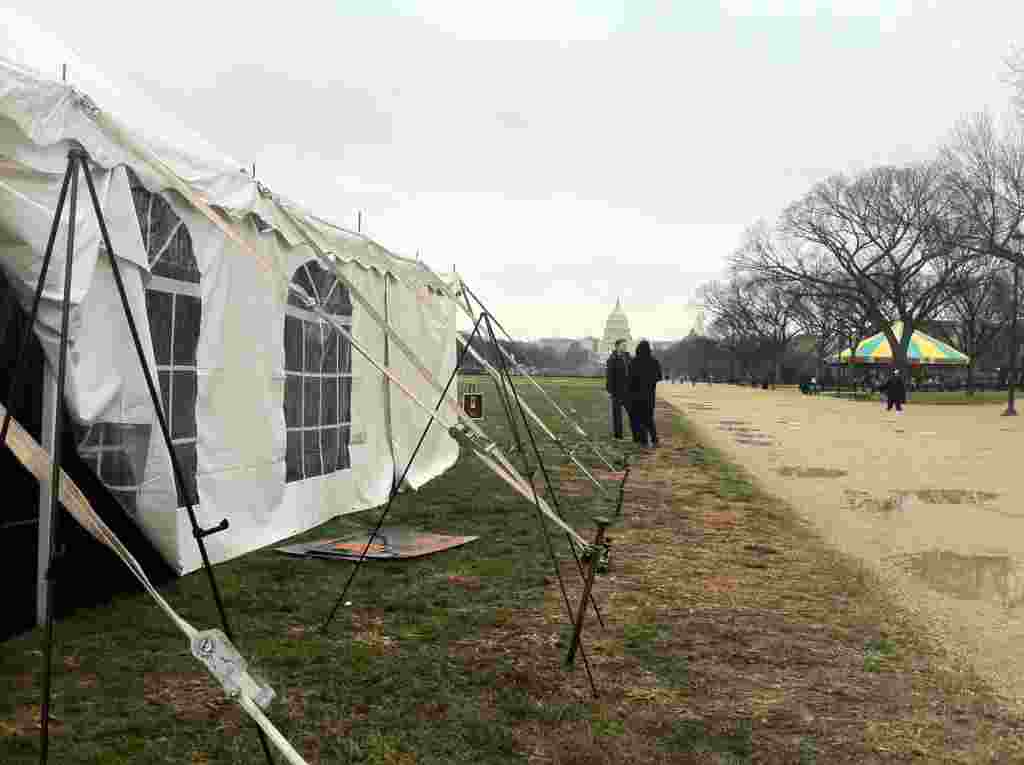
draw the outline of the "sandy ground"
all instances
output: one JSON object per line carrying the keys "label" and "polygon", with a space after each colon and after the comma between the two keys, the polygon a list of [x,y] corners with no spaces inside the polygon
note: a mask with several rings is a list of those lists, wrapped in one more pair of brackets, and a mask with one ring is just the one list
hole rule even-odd
{"label": "sandy ground", "polygon": [[844,401],[822,396],[805,396],[794,390],[769,391],[725,385],[659,384],[657,394],[680,410],[697,427],[701,437],[747,468],[765,489],[787,501],[832,544],[872,565],[901,602],[924,619],[955,656],[969,659],[981,675],[1018,707],[1024,707],[1024,458],[1020,451],[1024,419],[1000,417],[1004,405],[964,406],[915,406],[911,400],[903,414],[888,412],[878,403]]}

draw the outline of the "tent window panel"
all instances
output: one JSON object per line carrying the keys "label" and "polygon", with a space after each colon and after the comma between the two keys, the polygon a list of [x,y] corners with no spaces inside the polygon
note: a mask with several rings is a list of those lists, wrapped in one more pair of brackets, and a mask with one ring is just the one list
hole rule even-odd
{"label": "tent window panel", "polygon": [[317,428],[303,431],[304,473],[305,477],[321,476],[324,472],[321,461],[320,432]]}
{"label": "tent window panel", "polygon": [[339,415],[342,423],[350,423],[351,417],[352,378],[349,376],[340,378],[339,383]]}
{"label": "tent window panel", "polygon": [[284,332],[286,373],[284,411],[288,433],[287,472],[289,481],[331,473],[350,466],[347,437],[337,426],[348,421],[351,383],[345,379],[351,374],[351,351],[330,322],[324,319],[321,312],[331,314],[346,325],[351,323],[351,306],[348,294],[333,275],[313,260],[296,269],[292,281],[315,301],[319,310],[313,310],[302,301],[289,296]]}
{"label": "tent window panel", "polygon": [[177,229],[163,250],[152,256],[155,260],[152,266],[152,274],[174,279],[184,282],[198,284],[200,280],[200,276],[196,262],[193,256],[191,241],[186,230],[179,220]]}
{"label": "tent window panel", "polygon": [[320,425],[320,392],[321,381],[319,377],[306,377],[304,380],[304,425],[307,427]]}
{"label": "tent window panel", "polygon": [[171,415],[171,430],[173,439],[196,437],[196,428],[195,413],[197,378],[194,370],[173,372]]}
{"label": "tent window panel", "polygon": [[185,506],[187,500],[194,504],[198,502],[196,479],[197,463],[197,449],[194,441],[175,445],[175,452],[182,470],[187,494],[178,486],[178,498],[179,506]]}
{"label": "tent window panel", "polygon": [[137,490],[128,491],[112,490],[111,493],[129,515],[135,515],[138,509],[137,504]]}
{"label": "tent window panel", "polygon": [[285,318],[285,361],[286,371],[297,372],[302,372],[302,355],[303,347],[302,340],[304,323],[301,319],[288,315]]}
{"label": "tent window panel", "polygon": [[195,365],[201,318],[201,302],[199,298],[188,295],[175,295],[173,340],[174,363]]}
{"label": "tent window panel", "polygon": [[147,289],[146,296],[147,314],[150,325],[150,331],[153,344],[156,363],[160,365],[171,365],[171,347],[174,295],[165,292]]}
{"label": "tent window panel", "polygon": [[338,349],[339,333],[332,328],[325,326],[325,334],[321,372],[335,374],[339,371],[338,366],[338,360],[339,356]]}
{"label": "tent window panel", "polygon": [[325,309],[330,313],[336,315],[351,315],[352,311],[352,305],[348,289],[339,282],[334,280],[334,288],[328,295],[325,301]]}
{"label": "tent window panel", "polygon": [[298,430],[287,431],[286,470],[286,481],[290,482],[303,479],[302,450],[302,438],[303,432]]}
{"label": "tent window panel", "polygon": [[322,432],[322,455],[325,473],[333,472],[339,468],[338,461],[339,434],[337,428],[325,428]]}
{"label": "tent window panel", "polygon": [[303,322],[303,326],[305,341],[304,371],[309,372],[320,372],[320,368],[322,357],[322,331],[319,323],[307,322]]}
{"label": "tent window panel", "polygon": [[346,425],[338,429],[339,438],[338,470],[351,468],[350,449],[350,439],[351,431],[350,426]]}
{"label": "tent window panel", "polygon": [[[163,409],[170,428],[174,451],[182,469],[185,487],[178,487],[179,506],[184,504],[186,493],[195,501],[196,445],[196,425],[195,412],[197,392],[196,354],[201,326],[202,308],[199,287],[201,278],[188,229],[169,203],[162,197],[145,189],[134,174],[128,170],[136,212],[152,275],[146,291],[147,313],[153,345]],[[140,451],[135,445],[129,451]]]}
{"label": "tent window panel", "polygon": [[337,425],[339,422],[338,418],[339,412],[339,381],[335,378],[326,377],[323,381],[322,398],[322,410],[321,423],[325,425]]}
{"label": "tent window panel", "polygon": [[290,374],[286,376],[285,385],[285,390],[284,407],[286,428],[302,427],[301,411],[302,399],[302,387],[303,381],[301,376]]}
{"label": "tent window panel", "polygon": [[168,371],[158,371],[158,378],[160,389],[164,415],[168,417],[171,411],[170,405],[171,385],[171,373]]}
{"label": "tent window panel", "polygon": [[[316,299],[316,292],[307,270],[306,266],[301,266],[296,272],[291,282],[305,292],[307,296]],[[289,290],[289,304],[302,308],[308,308],[304,299]]]}
{"label": "tent window panel", "polygon": [[179,227],[180,219],[167,202],[160,195],[150,195],[148,252],[151,265],[156,260],[160,253],[170,242],[171,237],[175,235]]}
{"label": "tent window panel", "polygon": [[351,373],[351,365],[352,361],[351,352],[351,343],[346,339],[341,337],[339,332],[340,345],[339,348],[339,371],[346,373]]}

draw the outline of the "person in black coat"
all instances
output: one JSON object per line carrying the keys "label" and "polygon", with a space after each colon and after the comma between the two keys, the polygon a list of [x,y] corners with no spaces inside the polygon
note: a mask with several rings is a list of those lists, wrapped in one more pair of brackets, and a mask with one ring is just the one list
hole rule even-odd
{"label": "person in black coat", "polygon": [[636,353],[629,370],[630,417],[635,439],[643,446],[648,446],[648,438],[653,446],[659,443],[654,421],[655,389],[657,384],[662,378],[662,369],[657,359],[652,356],[650,346],[646,339],[637,344]]}
{"label": "person in black coat", "polygon": [[887,397],[887,411],[891,410],[895,404],[897,412],[902,412],[902,406],[906,399],[906,386],[899,369],[895,369],[890,377],[883,386]]}
{"label": "person in black coat", "polygon": [[610,397],[612,429],[614,438],[623,439],[623,424],[622,411],[624,407],[629,414],[629,395],[628,380],[630,368],[630,358],[625,349],[626,341],[622,339],[615,341],[614,349],[608,360],[606,366],[606,389]]}

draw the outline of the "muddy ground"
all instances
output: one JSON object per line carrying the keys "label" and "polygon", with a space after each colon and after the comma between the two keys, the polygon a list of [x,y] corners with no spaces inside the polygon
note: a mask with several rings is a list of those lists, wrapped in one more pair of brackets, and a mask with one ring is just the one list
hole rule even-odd
{"label": "muddy ground", "polygon": [[1015,418],[1000,417],[1003,405],[944,407],[908,404],[905,413],[887,412],[880,404],[803,395],[793,389],[772,391],[723,385],[661,385],[658,392],[694,422],[702,435],[749,470],[766,490],[786,500],[834,546],[869,563],[893,589],[900,602],[921,616],[953,652],[970,660],[987,680],[1019,705],[1024,697],[1024,567],[1024,478],[1020,457],[1022,424]]}

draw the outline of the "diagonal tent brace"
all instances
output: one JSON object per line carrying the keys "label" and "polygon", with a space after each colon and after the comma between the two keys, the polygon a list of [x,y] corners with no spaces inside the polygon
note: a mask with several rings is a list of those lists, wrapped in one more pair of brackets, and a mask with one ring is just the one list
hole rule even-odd
{"label": "diagonal tent brace", "polygon": [[[262,681],[250,674],[244,660],[225,634],[219,630],[198,631],[175,611],[154,586],[137,560],[93,509],[82,491],[62,469],[58,500],[80,526],[115,553],[189,642],[190,650],[209,668],[228,695],[239,703],[291,765],[308,765],[305,761],[262,712],[274,697],[274,691]],[[8,426],[6,444],[22,465],[40,481],[46,480],[53,465],[51,456],[0,404],[0,410]]]}

